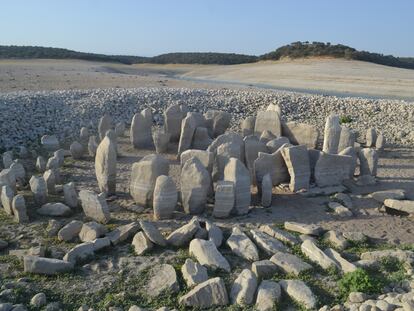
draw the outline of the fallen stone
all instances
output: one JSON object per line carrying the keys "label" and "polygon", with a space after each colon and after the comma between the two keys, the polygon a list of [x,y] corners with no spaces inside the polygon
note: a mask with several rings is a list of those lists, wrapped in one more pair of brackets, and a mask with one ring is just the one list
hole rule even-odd
{"label": "fallen stone", "polygon": [[30,305],[35,307],[40,308],[46,305],[47,303],[46,295],[43,293],[38,293],[32,297],[30,301]]}
{"label": "fallen stone", "polygon": [[320,266],[324,269],[328,269],[332,267],[337,267],[337,264],[320,249],[315,245],[315,243],[310,240],[305,240],[301,245],[301,250],[310,260],[314,262]]}
{"label": "fallen stone", "polygon": [[285,273],[288,274],[293,274],[298,275],[303,272],[312,269],[312,266],[304,261],[298,257],[292,254],[281,252],[276,252],[270,259],[270,261],[274,263],[277,267]]}
{"label": "fallen stone", "polygon": [[214,270],[220,269],[225,271],[230,272],[230,266],[228,262],[221,254],[217,249],[215,245],[212,241],[207,241],[199,239],[195,239],[190,242],[189,253],[195,257],[200,264]]}
{"label": "fallen stone", "polygon": [[141,232],[136,233],[134,237],[132,243],[133,248],[134,246],[134,250],[137,255],[141,255],[147,252],[153,248],[153,244],[148,238],[145,233],[141,231]]}
{"label": "fallen stone", "polygon": [[198,285],[189,292],[183,296],[179,300],[180,304],[185,306],[199,308],[208,308],[218,306],[223,306],[228,305],[229,301],[227,291],[224,282],[221,278],[217,277],[208,280]]}
{"label": "fallen stone", "polygon": [[163,219],[171,219],[175,210],[178,198],[178,194],[174,180],[170,177],[165,175],[161,175],[157,177],[154,188],[153,199],[153,203],[154,217],[156,220]]}
{"label": "fallen stone", "polygon": [[167,238],[168,245],[169,244],[178,247],[184,246],[190,242],[200,227],[199,223],[196,219],[192,219],[189,223],[179,228],[171,233]]}
{"label": "fallen stone", "polygon": [[272,255],[276,252],[281,251],[287,251],[287,249],[282,242],[261,231],[253,229],[250,230],[250,231],[252,238],[258,247],[268,255]]}
{"label": "fallen stone", "polygon": [[286,221],[284,224],[284,228],[287,230],[304,234],[316,236],[320,236],[322,233],[323,229],[320,227],[314,224],[307,224],[296,222],[290,222]]}
{"label": "fallen stone", "polygon": [[33,256],[24,256],[24,271],[30,273],[38,274],[53,275],[61,273],[70,272],[74,267],[73,263],[62,260],[48,258]]}
{"label": "fallen stone", "polygon": [[71,182],[64,185],[63,184],[63,188],[64,198],[65,204],[72,208],[76,208],[78,205],[78,196],[75,187],[75,183],[73,182]]}
{"label": "fallen stone", "polygon": [[240,228],[234,226],[231,236],[227,239],[226,243],[235,254],[249,261],[259,261],[259,256],[258,251],[256,246],[247,236],[247,235],[242,232]]}
{"label": "fallen stone", "polygon": [[80,244],[79,244],[74,247],[67,253],[65,255],[63,258],[64,261],[70,262],[76,265],[78,263],[84,261],[93,257],[94,255],[94,244],[91,242],[85,242]]}
{"label": "fallen stone", "polygon": [[281,299],[281,289],[280,285],[276,282],[267,280],[263,280],[260,284],[257,291],[257,295],[255,307],[257,311],[268,311],[275,310],[277,305]]}
{"label": "fallen stone", "polygon": [[208,234],[208,239],[214,243],[216,247],[220,247],[222,243],[223,238],[223,234],[221,229],[213,223],[209,221],[206,221],[205,223],[207,232]]}
{"label": "fallen stone", "polygon": [[343,273],[354,272],[357,268],[356,266],[345,259],[338,252],[331,248],[328,248],[324,250],[325,254],[336,263],[336,266],[340,268]]}
{"label": "fallen stone", "polygon": [[329,202],[328,205],[329,208],[333,210],[334,214],[335,214],[341,217],[349,217],[353,215],[352,211],[348,209],[348,208],[337,202]]}
{"label": "fallen stone", "polygon": [[106,227],[103,225],[93,221],[93,222],[84,223],[81,228],[80,232],[79,233],[79,237],[82,242],[90,242],[105,235],[107,231]]}
{"label": "fallen stone", "polygon": [[161,264],[153,267],[151,271],[152,275],[147,285],[147,294],[152,297],[156,297],[165,292],[173,293],[178,292],[180,288],[177,277],[174,267],[168,264]]}
{"label": "fallen stone", "polygon": [[396,249],[398,250],[394,250],[390,249],[392,250],[382,250],[367,252],[362,253],[360,257],[363,260],[374,260],[378,261],[384,259],[382,258],[387,258],[392,257],[397,259],[403,262],[412,263],[414,260],[414,252],[410,251],[402,250]]}
{"label": "fallen stone", "polygon": [[230,296],[232,304],[244,305],[248,305],[252,304],[254,296],[256,291],[257,285],[257,279],[255,275],[252,271],[248,269],[244,269],[238,276],[234,282],[231,289]]}
{"label": "fallen stone", "polygon": [[83,210],[86,216],[98,222],[103,223],[107,223],[110,219],[110,215],[109,208],[105,199],[102,195],[98,195],[91,191],[87,190],[82,190],[79,192],[79,196]]}
{"label": "fallen stone", "polygon": [[262,261],[257,261],[252,263],[251,269],[258,279],[267,279],[272,278],[274,274],[278,272],[278,268],[272,261],[268,260],[260,260]]}
{"label": "fallen stone", "polygon": [[139,230],[139,225],[135,222],[131,222],[131,223],[124,225],[118,227],[107,234],[106,233],[106,237],[110,239],[112,245],[116,245],[122,242],[127,240]]}
{"label": "fallen stone", "polygon": [[285,231],[269,225],[260,225],[259,230],[267,234],[272,237],[277,239],[283,242],[287,243],[291,245],[297,245],[299,242],[295,235],[288,233],[290,232]]}
{"label": "fallen stone", "polygon": [[316,308],[317,301],[315,296],[310,289],[303,281],[299,280],[282,280],[278,283],[284,291],[294,300],[304,305],[307,309],[311,309],[311,310]]}
{"label": "fallen stone", "polygon": [[51,216],[64,217],[72,214],[72,210],[69,207],[62,203],[58,202],[59,203],[48,203],[41,206],[41,208],[37,209],[36,212],[41,215],[47,216]]}
{"label": "fallen stone", "polygon": [[407,213],[412,214],[414,213],[414,201],[408,200],[401,200],[391,199],[387,199],[383,202],[385,206],[394,210],[396,210]]}
{"label": "fallen stone", "polygon": [[130,192],[136,204],[144,206],[150,206],[153,202],[153,195],[156,181],[159,176],[164,175],[168,176],[169,168],[168,161],[161,156],[155,154],[151,154],[146,156],[139,161],[133,164],[132,169],[130,187]]}
{"label": "fallen stone", "polygon": [[331,231],[326,232],[324,236],[324,240],[325,239],[335,247],[338,249],[342,250],[348,247],[349,243],[347,239],[346,240],[342,233],[339,232],[334,230],[329,230]]}
{"label": "fallen stone", "polygon": [[155,226],[154,224],[147,221],[142,220],[138,222],[141,228],[144,232],[150,241],[154,243],[155,244],[162,246],[166,246],[167,242],[160,232]]}
{"label": "fallen stone", "polygon": [[400,189],[397,189],[393,190],[387,190],[374,192],[369,195],[372,198],[377,201],[381,203],[385,203],[383,202],[387,199],[389,199],[401,200],[405,199],[405,191]]}
{"label": "fallen stone", "polygon": [[60,146],[59,142],[56,136],[54,135],[45,135],[41,137],[41,144],[45,151],[52,152],[57,150]]}
{"label": "fallen stone", "polygon": [[197,263],[192,260],[187,258],[184,264],[181,269],[182,274],[185,281],[187,285],[187,287],[192,287],[196,285],[204,282],[208,280],[207,269],[203,266],[198,263]]}
{"label": "fallen stone", "polygon": [[109,247],[111,245],[111,241],[106,237],[102,237],[104,238],[98,238],[92,241],[94,249],[95,253],[96,252],[102,249]]}
{"label": "fallen stone", "polygon": [[338,201],[340,203],[346,207],[349,208],[353,208],[353,205],[351,197],[347,194],[342,193],[338,193],[333,196],[334,200]]}
{"label": "fallen stone", "polygon": [[59,240],[68,242],[73,240],[74,238],[78,236],[81,231],[83,224],[83,222],[77,220],[73,220],[67,224],[62,228],[58,231],[58,238]]}

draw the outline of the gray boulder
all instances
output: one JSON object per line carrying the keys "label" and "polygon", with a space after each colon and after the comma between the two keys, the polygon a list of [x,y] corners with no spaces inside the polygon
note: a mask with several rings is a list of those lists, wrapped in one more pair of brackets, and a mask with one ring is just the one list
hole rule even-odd
{"label": "gray boulder", "polygon": [[154,188],[153,198],[153,202],[154,218],[158,220],[159,219],[171,219],[176,208],[178,198],[178,194],[174,180],[170,176],[161,175],[157,177]]}
{"label": "gray boulder", "polygon": [[251,201],[251,192],[250,187],[251,185],[250,174],[248,170],[240,160],[235,158],[230,158],[225,168],[224,173],[224,180],[233,182],[234,186],[235,194],[235,199],[234,210],[235,214],[240,215],[246,214],[248,213]]}
{"label": "gray boulder", "polygon": [[310,177],[311,173],[310,168],[309,155],[306,146],[300,145],[302,146],[295,146],[283,148],[281,152],[287,166],[290,177],[290,182],[289,186],[290,190],[294,192],[302,189],[309,190]]}
{"label": "gray boulder", "polygon": [[98,222],[103,223],[107,223],[110,219],[110,215],[109,208],[105,199],[103,195],[98,195],[92,191],[86,190],[81,190],[79,193],[79,197],[81,202],[82,208],[86,216]]}
{"label": "gray boulder", "polygon": [[115,194],[116,190],[116,171],[117,155],[116,146],[112,139],[107,136],[105,136],[99,145],[97,149],[95,160],[95,171],[98,184],[100,191],[109,195]]}

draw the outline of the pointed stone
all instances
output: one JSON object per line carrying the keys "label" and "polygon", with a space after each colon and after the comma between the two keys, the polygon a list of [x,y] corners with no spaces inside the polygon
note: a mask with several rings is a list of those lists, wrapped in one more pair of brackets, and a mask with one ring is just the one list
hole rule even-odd
{"label": "pointed stone", "polygon": [[257,114],[255,123],[255,127],[254,131],[256,135],[260,135],[263,131],[268,130],[272,133],[277,137],[281,137],[281,125],[280,116],[278,112],[274,111],[259,111]]}
{"label": "pointed stone", "polygon": [[360,162],[360,175],[368,175],[375,176],[377,175],[378,155],[377,151],[375,149],[371,148],[364,148],[359,151],[358,155]]}
{"label": "pointed stone", "polygon": [[341,126],[341,132],[338,147],[338,153],[339,153],[343,150],[349,147],[354,147],[356,139],[356,133],[351,129],[347,127],[343,126]]}
{"label": "pointed stone", "polygon": [[165,127],[165,131],[171,135],[171,141],[178,141],[180,137],[181,131],[181,123],[184,117],[185,117],[185,113],[183,112],[182,108],[179,104],[175,104],[170,106],[166,109],[164,113]]}
{"label": "pointed stone", "polygon": [[208,110],[204,115],[204,116],[206,120],[206,124],[208,124],[211,129],[211,137],[217,137],[220,135],[224,134],[228,127],[229,127],[231,119],[231,115],[229,112],[213,110]]}
{"label": "pointed stone", "polygon": [[232,304],[245,305],[249,305],[253,303],[253,301],[257,286],[257,279],[255,275],[252,271],[248,269],[244,269],[238,276],[234,282],[231,291],[230,296]]}
{"label": "pointed stone", "polygon": [[124,225],[118,227],[113,230],[107,234],[106,233],[106,237],[110,240],[112,245],[117,245],[122,242],[127,240],[139,230],[139,224],[135,222],[131,222],[131,223]]}
{"label": "pointed stone", "polygon": [[221,181],[224,177],[224,173],[225,167],[228,163],[231,158],[235,158],[240,159],[245,157],[241,153],[242,150],[239,144],[234,143],[230,142],[228,143],[224,143],[217,148],[215,158],[215,162],[213,168],[213,174],[212,172],[213,181]]}
{"label": "pointed stone", "polygon": [[181,167],[183,167],[186,161],[193,157],[198,159],[207,170],[210,174],[211,174],[213,170],[214,160],[214,154],[211,152],[203,150],[190,149],[185,151],[180,155],[180,159]]}
{"label": "pointed stone", "polygon": [[243,137],[245,137],[250,135],[254,135],[255,122],[256,118],[254,116],[250,116],[246,118],[240,123],[240,126],[241,130]]}
{"label": "pointed stone", "polygon": [[189,149],[191,149],[194,133],[197,127],[197,121],[195,116],[191,114],[189,114],[182,120],[181,127],[181,131],[178,148],[178,155],[181,155],[181,153]]}
{"label": "pointed stone", "polygon": [[336,115],[329,115],[326,120],[324,134],[323,151],[326,153],[337,154],[338,152],[338,147],[341,133],[342,129],[339,122],[339,117]]}
{"label": "pointed stone", "polygon": [[260,135],[260,137],[259,139],[261,143],[266,144],[270,141],[278,137],[272,133],[272,132],[268,130],[264,130]]}
{"label": "pointed stone", "polygon": [[345,259],[341,256],[338,252],[331,248],[328,248],[324,250],[324,253],[331,259],[332,259],[341,270],[344,273],[352,272],[356,270],[357,268],[356,266]]}
{"label": "pointed stone", "polygon": [[43,156],[38,156],[36,160],[36,168],[38,172],[43,173],[46,169],[46,161]]}
{"label": "pointed stone", "polygon": [[189,251],[190,255],[194,256],[200,264],[214,270],[223,270],[230,273],[230,266],[228,262],[221,254],[217,249],[213,241],[207,241],[199,239],[193,239],[190,243],[189,247]]}
{"label": "pointed stone", "polygon": [[260,152],[257,158],[254,163],[254,168],[256,181],[258,185],[261,185],[263,178],[266,174],[269,174],[271,178],[273,187],[283,183],[289,181],[289,172],[282,154],[283,147],[284,148],[291,146],[287,144],[281,146],[278,150],[271,154],[263,153]]}
{"label": "pointed stone", "polygon": [[257,248],[253,242],[237,227],[234,227],[231,236],[227,239],[226,243],[232,251],[232,252],[241,257],[249,261],[259,261],[259,256]]}
{"label": "pointed stone", "polygon": [[213,223],[209,221],[206,221],[206,229],[208,233],[208,239],[214,243],[216,247],[220,247],[222,243],[223,238],[223,234],[221,229],[216,225]]}

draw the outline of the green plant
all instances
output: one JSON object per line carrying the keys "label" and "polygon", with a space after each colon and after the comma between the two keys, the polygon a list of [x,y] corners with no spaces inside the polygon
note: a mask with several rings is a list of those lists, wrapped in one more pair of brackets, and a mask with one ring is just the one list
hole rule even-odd
{"label": "green plant", "polygon": [[379,282],[366,271],[358,267],[355,271],[346,273],[338,282],[340,293],[343,298],[348,297],[349,293],[354,292],[362,292],[370,294],[376,293],[380,291],[382,287],[382,282]]}
{"label": "green plant", "polygon": [[348,115],[344,115],[340,117],[340,124],[352,123],[351,122],[353,121],[351,117]]}

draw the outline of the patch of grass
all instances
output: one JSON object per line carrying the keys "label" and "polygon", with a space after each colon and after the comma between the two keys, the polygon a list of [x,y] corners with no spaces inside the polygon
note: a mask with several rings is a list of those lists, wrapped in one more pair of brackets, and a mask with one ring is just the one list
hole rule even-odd
{"label": "patch of grass", "polygon": [[340,118],[340,124],[344,124],[351,123],[353,121],[351,117],[352,116],[346,115],[342,115]]}
{"label": "patch of grass", "polygon": [[9,255],[4,255],[0,256],[0,263],[7,264],[9,264],[10,270],[19,270],[17,271],[23,270],[23,262],[17,256]]}
{"label": "patch of grass", "polygon": [[354,271],[343,274],[345,275],[338,282],[340,293],[343,299],[347,298],[351,292],[363,292],[369,294],[379,293],[382,288],[382,282],[378,282],[378,279],[373,277],[364,269],[359,268]]}
{"label": "patch of grass", "polygon": [[15,224],[12,216],[7,214],[6,213],[3,209],[0,209],[0,223],[3,225],[8,225]]}

